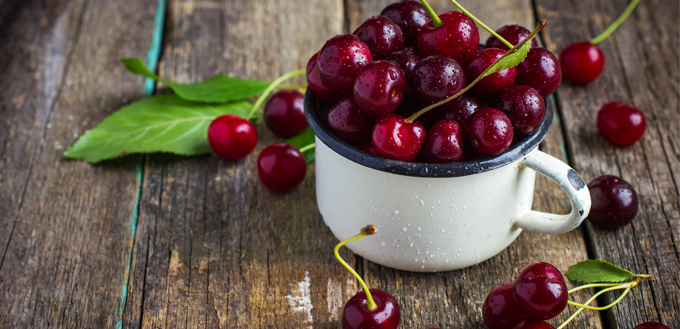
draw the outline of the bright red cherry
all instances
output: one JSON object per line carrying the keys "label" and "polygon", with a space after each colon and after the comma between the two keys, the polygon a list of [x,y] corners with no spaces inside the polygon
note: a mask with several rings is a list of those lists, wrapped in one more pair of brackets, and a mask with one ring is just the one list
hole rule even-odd
{"label": "bright red cherry", "polygon": [[473,20],[463,13],[455,11],[451,11],[438,15],[442,22],[440,26],[434,28],[434,22],[430,19],[421,29],[418,38],[418,47],[420,55],[424,57],[434,55],[441,55],[453,59],[462,65],[466,62],[470,55],[478,49],[480,39],[478,30]]}
{"label": "bright red cherry", "polygon": [[365,291],[359,292],[346,303],[342,315],[342,329],[393,329],[397,328],[400,322],[400,309],[397,302],[391,295],[384,291],[377,289],[369,289],[377,308],[373,310],[369,310],[367,306],[368,300]]}
{"label": "bright red cherry", "polygon": [[334,104],[344,96],[341,93],[334,90],[325,85],[321,79],[318,73],[317,66],[317,61],[319,53],[317,51],[309,60],[306,69],[306,75],[309,88],[312,90],[317,97],[319,99],[325,103],[330,104]]}
{"label": "bright red cherry", "polygon": [[486,298],[483,305],[482,312],[484,322],[489,329],[506,329],[511,328],[528,318],[518,307],[515,303],[513,296],[513,282],[506,282],[502,283],[492,290]]}
{"label": "bright red cherry", "polygon": [[[500,36],[513,45],[517,45],[519,43],[531,34],[531,31],[519,25],[506,25],[495,31]],[[507,46],[494,36],[490,35],[486,41],[485,46],[488,48],[497,48],[505,50],[510,50]],[[536,38],[531,39],[531,48],[539,47]]]}
{"label": "bright red cherry", "polygon": [[536,90],[531,87],[522,85],[518,85],[509,88],[500,95],[497,101],[498,108],[507,114],[513,125],[514,131],[516,134],[521,136],[528,135],[535,131],[540,125],[545,115],[545,106],[543,98]]}
{"label": "bright red cherry", "polygon": [[341,93],[350,93],[352,90],[354,78],[361,68],[373,61],[373,58],[367,45],[358,36],[351,34],[342,34],[333,37],[327,41],[320,51],[317,62],[318,73],[323,83],[327,86]]}
{"label": "bright red cherry", "polygon": [[410,78],[410,84],[416,94],[421,100],[430,104],[440,101],[457,93],[465,87],[466,83],[465,75],[462,66],[456,61],[444,56],[432,56],[423,59],[415,65],[413,72]]}
{"label": "bright red cherry", "polygon": [[282,192],[292,189],[303,181],[305,177],[307,166],[306,159],[298,149],[291,145],[283,143],[275,143],[263,149],[260,154],[257,161],[258,174],[261,181],[268,189],[278,192]]}
{"label": "bright red cherry", "polygon": [[638,198],[635,189],[628,183],[619,177],[606,175],[597,178],[589,183],[588,187],[591,197],[592,206],[588,218],[592,223],[604,228],[610,229],[614,229],[622,227],[630,223],[636,216],[638,209]]}
{"label": "bright red cherry", "polygon": [[658,322],[646,322],[641,324],[640,324],[633,329],[670,329],[670,328]]}
{"label": "bright red cherry", "polygon": [[391,159],[405,161],[411,161],[417,156],[424,142],[426,135],[425,129],[422,125],[415,123],[406,123],[401,116],[394,114],[381,117],[377,120],[372,131],[371,141],[376,153],[380,156]]}
{"label": "bright red cherry", "polygon": [[430,17],[422,4],[414,1],[399,1],[391,4],[384,8],[380,13],[380,15],[387,17],[396,23],[401,29],[403,33],[405,42],[405,46],[417,46],[417,40],[421,27],[429,21]]}
{"label": "bright red cherry", "polygon": [[560,52],[560,62],[564,76],[569,81],[578,85],[586,85],[598,78],[604,68],[605,60],[603,52],[597,45],[593,44],[589,41],[582,41],[569,44]]}
{"label": "bright red cherry", "polygon": [[327,126],[335,135],[351,144],[356,145],[370,142],[371,133],[376,119],[362,111],[357,104],[352,95],[347,95],[342,99],[328,112],[326,123]]}
{"label": "bright red cherry", "polygon": [[386,60],[391,62],[398,66],[403,72],[407,78],[409,78],[414,69],[415,65],[422,59],[412,48],[406,48],[406,49],[394,52],[387,56]]}
{"label": "bright red cherry", "polygon": [[404,37],[400,28],[394,21],[384,16],[372,16],[361,25],[352,33],[363,40],[369,48],[375,60],[383,59],[392,52],[404,49]]}
{"label": "bright red cherry", "polygon": [[646,121],[644,115],[639,109],[631,107],[625,104],[617,102],[611,102],[602,106],[598,113],[597,120],[598,129],[601,135],[608,141],[613,144],[620,146],[628,146],[633,144],[639,140],[644,133],[646,126]]}
{"label": "bright red cherry", "polygon": [[427,133],[422,149],[426,161],[433,163],[445,163],[458,162],[464,159],[464,144],[462,128],[456,121],[450,120],[443,120],[434,124]]}
{"label": "bright red cherry", "polygon": [[283,137],[288,137],[298,134],[308,126],[304,113],[304,97],[299,91],[293,90],[284,90],[276,93],[271,97],[265,107],[264,114],[264,119],[268,128],[277,135]]}
{"label": "bright red cherry", "polygon": [[363,67],[355,77],[353,90],[356,102],[363,111],[370,115],[377,116],[385,115],[394,112],[401,102],[406,92],[407,86],[407,80],[402,70],[396,65],[388,61],[380,60],[371,63]]}
{"label": "bright red cherry", "polygon": [[[517,70],[514,66],[492,74],[482,79],[473,86],[471,90],[479,95],[486,97],[495,95],[514,85],[517,74]],[[497,48],[486,48],[472,54],[463,66],[465,73],[467,83],[471,83],[485,71],[489,67],[499,59],[505,55],[505,51]]]}
{"label": "bright red cherry", "polygon": [[517,66],[517,77],[515,83],[517,85],[528,85],[535,89],[545,98],[556,91],[561,83],[562,75],[562,71],[559,63],[557,59],[551,52],[544,48],[537,47],[530,50],[524,61]]}
{"label": "bright red cherry", "polygon": [[514,132],[510,119],[501,111],[493,108],[485,108],[479,110],[472,115],[465,126],[465,137],[471,146],[481,154],[489,156],[499,154],[508,148],[512,143]]}
{"label": "bright red cherry", "polygon": [[233,115],[222,115],[213,120],[208,128],[207,136],[208,142],[212,150],[220,157],[231,160],[236,160],[246,156],[255,148],[257,141],[257,133],[255,128],[251,122],[241,117]]}
{"label": "bright red cherry", "polygon": [[465,126],[470,118],[477,110],[485,107],[481,99],[473,95],[467,93],[441,106],[442,107],[441,114],[442,119],[457,121],[461,126]]}
{"label": "bright red cherry", "polygon": [[[530,264],[520,271],[513,284],[513,294],[515,302],[521,310],[532,319],[543,320],[551,319],[561,313],[567,305],[568,297],[568,290],[561,272],[551,264],[543,262],[539,262]],[[525,327],[526,328],[540,328],[538,327]]]}
{"label": "bright red cherry", "polygon": [[544,321],[532,319],[528,319],[512,328],[513,329],[555,329],[555,327]]}

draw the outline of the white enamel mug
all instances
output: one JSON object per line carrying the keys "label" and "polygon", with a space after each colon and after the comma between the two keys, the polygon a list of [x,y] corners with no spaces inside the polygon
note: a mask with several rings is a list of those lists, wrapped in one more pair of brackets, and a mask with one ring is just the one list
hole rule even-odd
{"label": "white enamel mug", "polygon": [[[538,145],[546,135],[552,121],[554,109],[551,101],[545,98],[546,114],[540,127],[532,134],[497,156],[474,161],[446,164],[413,163],[387,159],[364,152],[335,137],[323,124],[314,93],[308,89],[305,96],[305,112],[310,126],[316,135],[316,193],[319,210],[326,224],[339,241],[357,234],[366,224],[374,224],[378,230],[377,235],[347,244],[352,251],[373,262],[396,269],[420,272],[447,271],[471,266],[490,258],[502,251],[521,233],[522,229],[554,234],[567,232],[579,226],[590,210],[590,195],[585,183],[578,173],[563,162],[538,150]],[[565,190],[573,208],[568,215],[551,214],[531,210],[536,172],[545,175]]]}

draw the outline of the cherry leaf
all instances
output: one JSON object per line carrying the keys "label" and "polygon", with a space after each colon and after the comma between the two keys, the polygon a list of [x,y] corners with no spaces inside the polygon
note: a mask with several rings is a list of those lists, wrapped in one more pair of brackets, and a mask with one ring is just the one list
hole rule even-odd
{"label": "cherry leaf", "polygon": [[624,269],[605,261],[594,259],[596,260],[586,260],[570,267],[570,268],[565,274],[569,279],[575,282],[620,282],[637,277],[648,277],[650,275],[636,274]]}
{"label": "cherry leaf", "polygon": [[[289,144],[296,147],[296,148],[301,149],[315,143],[315,136],[311,128],[308,127],[300,133],[286,140],[285,143]],[[315,147],[312,147],[302,152],[306,159],[308,164],[315,160]]]}
{"label": "cherry leaf", "polygon": [[528,39],[522,46],[511,52],[505,55],[499,60],[489,69],[484,73],[483,78],[491,74],[510,68],[514,67],[518,65],[526,58],[529,51],[531,47],[531,39]]}

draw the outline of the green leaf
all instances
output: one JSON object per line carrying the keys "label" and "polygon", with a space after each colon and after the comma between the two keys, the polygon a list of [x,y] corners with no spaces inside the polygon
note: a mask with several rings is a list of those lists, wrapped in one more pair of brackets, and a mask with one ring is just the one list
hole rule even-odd
{"label": "green leaf", "polygon": [[245,101],[226,104],[214,105],[186,101],[173,94],[167,94],[143,99],[126,106],[117,111],[105,119],[96,127],[87,131],[64,153],[65,157],[83,160],[93,163],[132,153],[168,152],[183,155],[195,155],[211,152],[207,139],[207,129],[212,120],[218,116],[225,114],[232,114],[244,117],[250,109],[251,104]]}
{"label": "green leaf", "polygon": [[636,277],[649,277],[649,275],[636,274],[605,261],[599,260],[587,260],[574,265],[564,274],[571,280],[577,282],[621,282]]}
{"label": "green leaf", "polygon": [[150,78],[163,83],[172,89],[177,95],[186,100],[209,103],[227,103],[246,99],[261,93],[268,87],[270,83],[265,81],[239,79],[223,75],[217,75],[205,81],[194,83],[185,84],[172,82],[162,79],[147,69],[144,63],[140,58],[122,58],[121,61],[130,72]]}
{"label": "green leaf", "polygon": [[[308,127],[300,133],[286,140],[285,143],[292,145],[299,149],[301,149],[315,143],[315,135],[311,129]],[[308,163],[314,162],[315,158],[315,147],[311,147],[303,152],[303,153]]]}
{"label": "green leaf", "polygon": [[511,53],[506,55],[496,62],[490,69],[486,71],[483,77],[485,77],[496,72],[516,66],[523,61],[526,57],[530,49],[531,45],[531,40],[529,40],[522,45],[522,46]]}

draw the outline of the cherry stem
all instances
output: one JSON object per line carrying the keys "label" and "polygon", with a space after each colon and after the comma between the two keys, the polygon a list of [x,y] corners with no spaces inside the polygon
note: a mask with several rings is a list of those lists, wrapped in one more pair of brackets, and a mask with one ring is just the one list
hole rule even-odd
{"label": "cherry stem", "polygon": [[497,63],[513,53],[536,36],[537,33],[549,23],[546,19],[541,19],[538,24],[537,28],[528,36],[516,45],[511,47],[505,54],[491,65],[471,83],[466,86],[466,87],[454,95],[434,104],[428,106],[412,115],[404,120],[405,122],[410,123],[414,122],[417,118],[431,110],[440,106],[462,95],[476,85],[482,79],[492,73],[488,73],[495,67]]}
{"label": "cherry stem", "polygon": [[604,40],[610,35],[623,23],[638,4],[641,0],[632,0],[628,5],[622,14],[600,35],[590,40],[591,44],[598,44]]}
{"label": "cherry stem", "polygon": [[292,90],[306,89],[307,87],[307,85],[288,84],[279,84],[278,87],[278,89],[294,89]]}
{"label": "cherry stem", "polygon": [[311,144],[305,146],[299,149],[300,152],[303,153],[313,148],[315,148],[315,143],[311,143]]}
{"label": "cherry stem", "polygon": [[377,305],[374,300],[367,286],[362,278],[357,274],[355,270],[351,267],[340,257],[339,252],[339,248],[348,243],[354,241],[359,240],[369,235],[371,235],[377,232],[377,230],[375,226],[371,224],[361,229],[361,231],[359,234],[342,241],[335,246],[334,251],[335,256],[338,260],[357,280],[361,285],[363,289],[366,294],[368,302],[366,307],[370,310],[373,310],[377,308]]}
{"label": "cherry stem", "polygon": [[433,25],[435,28],[441,25],[442,23],[442,21],[435,12],[430,6],[426,0],[421,0],[421,2],[428,12],[431,17],[433,21]]}
{"label": "cherry stem", "polygon": [[306,69],[299,69],[301,70],[296,70],[285,74],[281,76],[275,80],[267,87],[256,101],[246,117],[246,120],[250,120],[260,106],[273,90],[284,81],[294,76],[306,74]]}
{"label": "cherry stem", "polygon": [[452,0],[450,0],[456,7],[478,24],[499,40],[509,48],[513,48],[513,45],[498,34],[481,21],[474,16],[457,2],[458,1]]}

